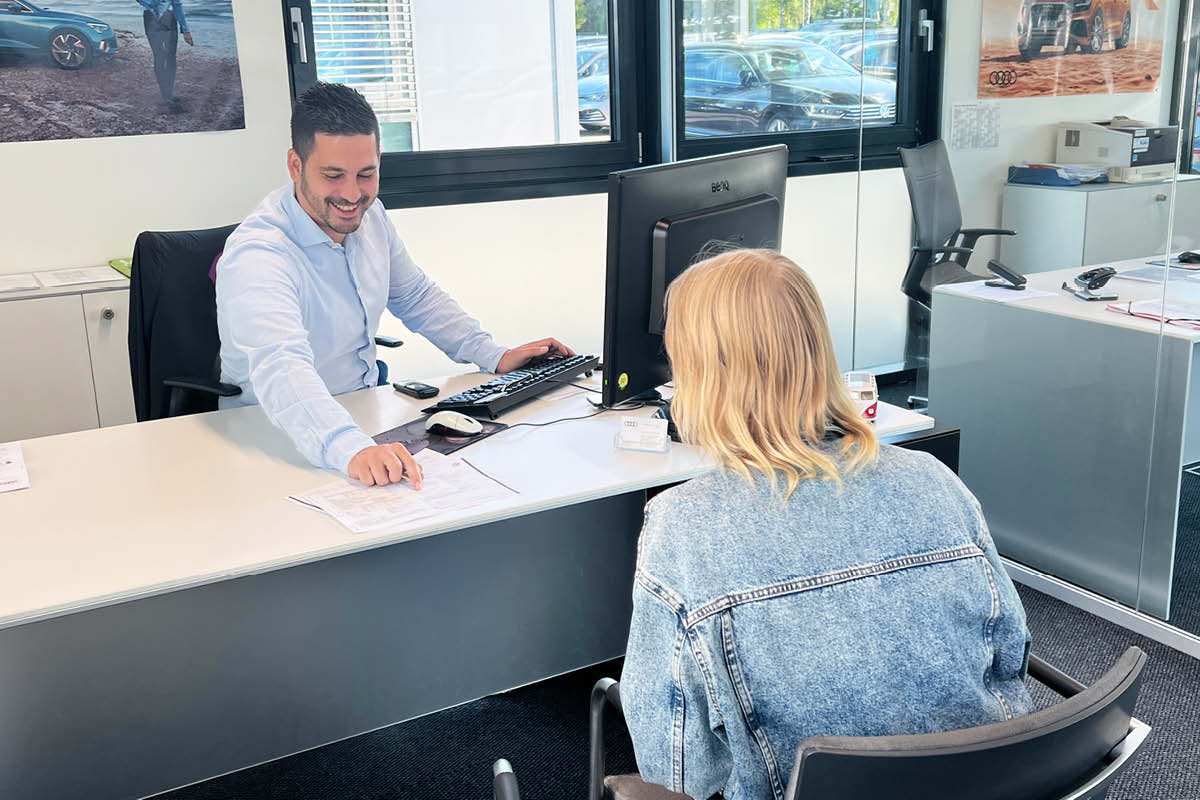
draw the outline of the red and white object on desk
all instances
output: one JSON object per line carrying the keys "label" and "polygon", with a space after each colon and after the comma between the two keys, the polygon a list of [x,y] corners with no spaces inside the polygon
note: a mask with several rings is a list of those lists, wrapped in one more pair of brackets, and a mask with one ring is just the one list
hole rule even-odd
{"label": "red and white object on desk", "polygon": [[873,423],[876,419],[878,408],[878,392],[874,374],[866,371],[852,371],[844,374],[845,384],[856,406],[864,418]]}

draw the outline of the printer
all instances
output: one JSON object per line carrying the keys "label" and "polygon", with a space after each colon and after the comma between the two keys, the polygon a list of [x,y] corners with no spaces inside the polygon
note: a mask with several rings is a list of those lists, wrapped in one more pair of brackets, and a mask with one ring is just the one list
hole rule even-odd
{"label": "printer", "polygon": [[1111,121],[1093,122],[1063,122],[1058,126],[1056,159],[1058,163],[1106,165],[1109,181],[1132,183],[1169,179],[1175,175],[1178,144],[1178,126],[1157,126],[1124,117],[1114,117]]}

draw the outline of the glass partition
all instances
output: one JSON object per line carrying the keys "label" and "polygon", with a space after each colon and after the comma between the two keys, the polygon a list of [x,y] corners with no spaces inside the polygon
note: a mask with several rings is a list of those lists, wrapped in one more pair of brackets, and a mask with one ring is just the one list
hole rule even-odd
{"label": "glass partition", "polygon": [[[1192,176],[1175,177],[1177,162],[1189,170],[1191,145],[1171,129],[1178,26],[1178,6],[1092,0],[1064,3],[983,0],[973,4],[948,4],[942,30],[944,51],[941,124],[938,139],[908,154],[892,178],[911,229],[911,249],[890,253],[887,289],[905,302],[904,328],[888,346],[903,353],[900,370],[881,368],[882,397],[926,409],[939,423],[961,428],[960,477],[979,499],[1000,553],[1018,564],[1162,619],[1177,618],[1185,514],[1176,525],[1182,467],[1191,460],[1187,410],[1194,330],[1160,322],[1164,300],[1182,299],[1191,290],[1190,275],[1160,265],[1200,233],[1200,227],[1181,220]],[[884,187],[889,176],[863,173],[859,250],[897,209],[869,207],[867,181]],[[869,317],[880,300],[860,291],[856,315]],[[858,258],[858,282],[878,261]],[[1186,112],[1196,113],[1194,88]],[[856,355],[871,344],[855,342]]]}

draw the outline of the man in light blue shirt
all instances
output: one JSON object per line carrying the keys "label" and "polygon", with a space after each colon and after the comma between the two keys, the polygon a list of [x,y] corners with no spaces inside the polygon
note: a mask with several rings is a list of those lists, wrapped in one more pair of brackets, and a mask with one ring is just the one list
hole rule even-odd
{"label": "man in light blue shirt", "polygon": [[241,386],[242,395],[222,400],[222,407],[260,403],[270,421],[285,431],[303,455],[315,465],[340,470],[368,485],[394,483],[406,478],[419,489],[421,471],[401,445],[375,445],[332,396],[375,385],[378,380],[374,335],[385,307],[457,362],[473,362],[487,372],[508,372],[543,354],[574,354],[555,339],[543,339],[511,350],[499,345],[413,262],[378,200],[379,128],[373,111],[359,93],[342,85],[319,83],[298,97],[292,115],[292,147],[287,156],[292,182],[270,194],[230,236],[215,271],[222,381]]}

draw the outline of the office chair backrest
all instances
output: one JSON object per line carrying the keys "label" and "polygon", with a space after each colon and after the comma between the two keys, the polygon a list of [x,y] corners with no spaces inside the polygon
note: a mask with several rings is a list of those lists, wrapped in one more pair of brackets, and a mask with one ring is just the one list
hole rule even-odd
{"label": "office chair backrest", "polygon": [[1140,649],[1131,646],[1104,676],[1089,688],[1049,708],[1008,721],[957,731],[931,734],[871,737],[812,737],[799,745],[787,793],[788,800],[828,800],[832,798],[869,797],[873,800],[898,800],[902,798],[969,798],[973,800],[1040,800],[1064,796],[1103,768],[1106,755],[1127,735],[1146,657]]}
{"label": "office chair backrest", "polygon": [[[168,394],[161,383],[165,379],[191,376],[215,379],[214,370],[219,351],[216,315],[215,288],[209,275],[214,259],[224,247],[225,241],[237,225],[204,230],[169,232],[143,232],[137,238],[132,261],[130,307],[129,350],[136,418],[141,421],[167,416]],[[216,397],[204,397],[193,411],[214,410],[216,406]]]}
{"label": "office chair backrest", "polygon": [[905,178],[917,231],[917,249],[927,250],[945,245],[962,227],[961,209],[944,141],[937,140],[928,144],[914,148],[899,148]]}

